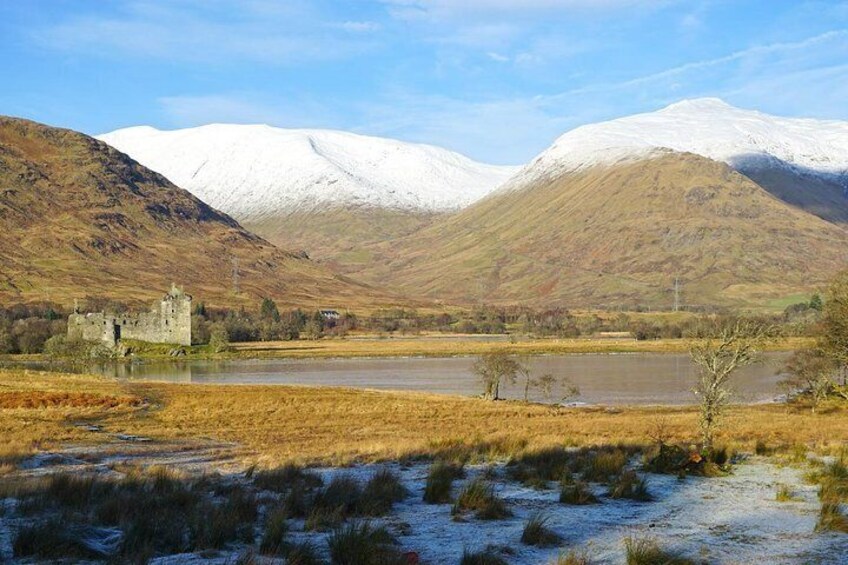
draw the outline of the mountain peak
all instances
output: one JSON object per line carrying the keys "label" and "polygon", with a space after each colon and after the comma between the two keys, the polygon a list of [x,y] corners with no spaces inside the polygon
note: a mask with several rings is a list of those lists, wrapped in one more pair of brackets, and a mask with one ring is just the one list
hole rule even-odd
{"label": "mountain peak", "polygon": [[261,125],[214,124],[173,131],[132,128],[101,135],[99,139],[125,152],[146,166],[161,173],[177,184],[191,191],[203,200],[243,221],[257,221],[267,217],[301,210],[337,207],[370,207],[429,212],[458,209],[485,196],[515,172],[516,168],[483,164],[443,148],[339,131],[315,129],[287,129]]}
{"label": "mountain peak", "polygon": [[692,153],[735,166],[743,163],[748,167],[761,163],[776,163],[808,173],[844,178],[848,173],[848,122],[777,117],[756,111],[739,109],[717,98],[699,98],[681,101],[654,112],[639,114],[579,127],[561,136],[509,185],[516,186],[538,177],[568,170],[578,170],[596,165],[645,158],[663,150]]}
{"label": "mountain peak", "polygon": [[669,112],[699,110],[739,110],[718,97],[703,97],[701,98],[685,99],[671,104],[659,111],[662,112]]}

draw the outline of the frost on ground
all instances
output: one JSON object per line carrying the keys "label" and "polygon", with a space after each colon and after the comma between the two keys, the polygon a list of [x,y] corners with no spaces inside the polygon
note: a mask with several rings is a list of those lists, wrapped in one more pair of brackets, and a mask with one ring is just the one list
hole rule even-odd
{"label": "frost on ground", "polygon": [[[559,503],[559,489],[536,490],[511,481],[496,480],[498,494],[508,502],[515,516],[504,520],[454,522],[450,505],[428,505],[421,502],[428,466],[397,469],[412,494],[386,522],[393,525],[409,526],[407,535],[398,536],[404,548],[417,551],[425,563],[457,563],[464,549],[479,550],[490,544],[507,546],[514,554],[504,556],[509,563],[520,564],[546,563],[569,549],[586,549],[596,563],[624,563],[623,539],[628,536],[656,538],[664,547],[679,549],[688,556],[712,563],[848,563],[848,538],[843,534],[826,534],[814,532],[819,506],[815,487],[803,484],[800,470],[776,465],[759,459],[736,467],[732,475],[721,478],[688,478],[682,481],[673,476],[648,475],[650,490],[656,499],[653,503],[603,499],[600,505],[572,506]],[[549,526],[564,538],[563,547],[540,549],[524,546],[519,542],[526,519],[539,510],[549,516]],[[798,498],[791,502],[777,502],[775,495],[779,484],[789,485]],[[606,489],[595,485],[596,494],[602,495]],[[357,469],[357,473],[368,473],[367,469]]]}
{"label": "frost on ground", "polygon": [[[422,499],[430,464],[388,465],[410,493],[387,516],[370,519],[374,526],[384,525],[394,535],[403,551],[417,552],[421,563],[458,563],[464,550],[477,551],[493,545],[509,564],[548,563],[567,550],[585,551],[594,563],[624,563],[624,537],[653,538],[664,548],[676,550],[695,560],[710,563],[821,563],[848,564],[848,535],[814,531],[820,506],[815,486],[803,483],[803,469],[778,466],[768,459],[757,457],[735,467],[731,475],[718,478],[690,477],[682,480],[670,475],[647,475],[652,502],[609,499],[604,485],[590,485],[602,502],[594,505],[575,506],[559,503],[559,485],[551,482],[548,489],[534,489],[508,478],[505,465],[468,467],[466,477],[453,483],[454,498],[465,483],[485,475],[513,513],[507,519],[482,521],[469,514],[458,520],[451,513],[452,504],[425,504]],[[234,467],[226,445],[180,449],[135,445],[123,450],[88,452],[79,447],[60,454],[41,454],[21,463],[17,476],[39,476],[51,472],[73,470],[113,474],[114,464],[166,465],[183,472],[218,472],[221,480],[253,488],[253,482]],[[543,549],[524,545],[520,541],[527,518],[540,512],[548,517],[548,526],[563,538],[560,546]],[[227,563],[250,548],[242,542],[217,551],[159,557],[150,562],[161,565],[183,563]],[[15,517],[15,499],[4,499],[0,509],[0,561],[11,560],[15,531],[22,521]],[[310,541],[327,558],[326,532],[307,532],[303,519],[289,519],[290,541]],[[347,468],[314,469],[328,484],[336,476],[348,476],[365,483],[381,466],[372,465]],[[119,543],[120,531],[91,526],[82,531],[90,543],[107,547]],[[794,495],[791,501],[780,503],[775,495],[783,484]],[[259,498],[273,500],[274,494],[266,491]]]}

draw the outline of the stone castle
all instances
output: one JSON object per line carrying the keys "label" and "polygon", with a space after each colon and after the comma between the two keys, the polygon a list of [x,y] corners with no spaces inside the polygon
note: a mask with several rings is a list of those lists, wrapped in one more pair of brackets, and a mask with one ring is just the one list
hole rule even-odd
{"label": "stone castle", "polygon": [[153,343],[174,344],[191,346],[191,315],[192,297],[173,285],[171,289],[159,302],[155,303],[150,312],[133,314],[115,314],[103,312],[82,314],[75,308],[68,321],[68,337],[72,339],[82,339],[88,341],[99,341],[113,347],[122,339],[130,339]]}

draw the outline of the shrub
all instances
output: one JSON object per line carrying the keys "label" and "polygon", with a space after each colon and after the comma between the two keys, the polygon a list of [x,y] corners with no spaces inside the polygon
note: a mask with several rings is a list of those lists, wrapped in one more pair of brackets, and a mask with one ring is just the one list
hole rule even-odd
{"label": "shrub", "polygon": [[677,553],[662,549],[655,540],[646,538],[640,539],[629,537],[625,539],[626,561],[627,565],[695,565],[695,562],[682,556]]}
{"label": "shrub", "polygon": [[561,490],[559,499],[561,503],[576,505],[586,505],[599,503],[598,499],[590,489],[586,483],[581,481],[570,484],[563,484]]}
{"label": "shrub", "polygon": [[477,552],[472,552],[465,550],[460,561],[460,565],[507,565],[507,562],[491,548],[487,548]]}
{"label": "shrub", "polygon": [[226,327],[219,323],[210,325],[209,330],[209,346],[215,353],[220,353],[228,351],[229,347],[229,335]]}
{"label": "shrub", "polygon": [[464,470],[462,466],[439,461],[430,466],[423,497],[424,502],[431,504],[449,503],[451,499],[451,492],[453,481],[464,476]]}
{"label": "shrub", "polygon": [[521,538],[521,542],[527,545],[542,547],[554,546],[559,544],[561,540],[560,536],[548,527],[549,517],[538,513],[531,516],[525,525]]}
{"label": "shrub", "polygon": [[402,501],[408,495],[408,491],[401,483],[397,475],[384,467],[373,475],[366,484],[361,497],[359,512],[366,515],[377,516],[385,514],[391,510],[394,503]]}
{"label": "shrub", "polygon": [[334,530],[327,540],[331,563],[335,565],[405,565],[406,561],[394,546],[395,540],[384,527],[373,527],[367,522],[361,523],[352,523],[346,526]]}
{"label": "shrub", "polygon": [[629,499],[644,502],[651,501],[653,498],[649,492],[646,480],[640,477],[633,471],[624,471],[615,482],[611,484],[608,493],[609,497],[615,499]]}
{"label": "shrub", "polygon": [[464,511],[474,511],[477,518],[485,520],[503,519],[512,515],[503,500],[497,496],[492,485],[481,479],[475,479],[466,485],[458,497],[453,507],[452,512],[455,516],[460,514]]}

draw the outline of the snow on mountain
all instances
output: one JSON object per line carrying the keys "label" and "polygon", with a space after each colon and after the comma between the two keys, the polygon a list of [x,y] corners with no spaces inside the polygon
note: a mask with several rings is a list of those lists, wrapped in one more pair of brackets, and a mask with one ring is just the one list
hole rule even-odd
{"label": "snow on mountain", "polygon": [[618,161],[644,158],[668,150],[693,153],[726,163],[740,170],[779,164],[801,172],[844,178],[848,171],[848,122],[782,118],[755,111],[739,109],[715,98],[703,98],[678,102],[656,112],[646,113],[579,127],[563,135],[508,184],[513,188],[536,178]]}
{"label": "snow on mountain", "polygon": [[294,211],[323,209],[329,206],[369,206],[418,211],[439,211],[459,209],[485,196],[515,173],[517,168],[483,164],[442,148],[329,130],[282,129],[263,125],[214,124],[189,129],[162,131],[146,126],[128,128],[101,135],[99,139],[126,153],[145,166],[162,174],[179,186],[189,190],[202,200],[242,221],[255,221]]}

